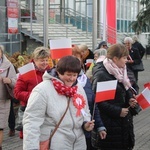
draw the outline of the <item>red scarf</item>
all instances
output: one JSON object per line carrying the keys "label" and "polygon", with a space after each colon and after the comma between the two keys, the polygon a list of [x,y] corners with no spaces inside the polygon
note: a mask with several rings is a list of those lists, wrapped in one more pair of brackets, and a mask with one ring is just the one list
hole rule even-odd
{"label": "red scarf", "polygon": [[55,79],[52,79],[53,84],[55,89],[59,94],[64,95],[71,98],[72,97],[74,107],[75,106],[77,110],[76,116],[80,116],[81,114],[81,110],[85,107],[86,103],[83,96],[79,94],[77,94],[77,86],[69,87],[65,86],[63,83]]}
{"label": "red scarf", "polygon": [[55,79],[52,79],[53,84],[55,89],[59,94],[64,95],[71,98],[72,97],[77,93],[77,86],[69,87],[66,86],[61,82]]}

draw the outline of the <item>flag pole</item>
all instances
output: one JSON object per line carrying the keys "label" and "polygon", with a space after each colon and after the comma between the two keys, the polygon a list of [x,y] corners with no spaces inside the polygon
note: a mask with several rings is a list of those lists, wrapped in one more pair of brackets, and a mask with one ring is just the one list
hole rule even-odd
{"label": "flag pole", "polygon": [[94,118],[96,105],[96,102],[94,102],[93,110],[92,115],[92,121]]}

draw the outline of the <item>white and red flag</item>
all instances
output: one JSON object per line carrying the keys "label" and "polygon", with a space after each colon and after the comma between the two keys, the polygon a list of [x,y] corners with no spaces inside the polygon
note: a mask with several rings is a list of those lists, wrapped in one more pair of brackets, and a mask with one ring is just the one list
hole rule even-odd
{"label": "white and red flag", "polygon": [[150,82],[144,84],[144,88],[148,87],[150,90]]}
{"label": "white and red flag", "polygon": [[37,79],[37,77],[34,64],[33,63],[29,63],[19,68],[18,69],[19,73],[21,74],[25,81],[26,80],[30,80],[28,79],[33,78]]}
{"label": "white and red flag", "polygon": [[150,107],[150,89],[147,87],[146,87],[137,98],[137,102],[138,102],[142,109],[146,109],[146,108]]}
{"label": "white and red flag", "polygon": [[86,62],[86,66],[89,67],[91,67],[89,66],[93,63],[93,59],[87,59]]}
{"label": "white and red flag", "polygon": [[66,39],[51,40],[49,40],[50,44],[50,50],[51,58],[54,59],[59,59],[65,56],[72,55],[72,45],[71,40],[70,38],[66,38]]}
{"label": "white and red flag", "polygon": [[97,84],[97,88],[96,93],[95,102],[100,102],[108,100],[113,100],[115,97],[117,82],[117,80],[113,80],[109,81],[99,82]]}

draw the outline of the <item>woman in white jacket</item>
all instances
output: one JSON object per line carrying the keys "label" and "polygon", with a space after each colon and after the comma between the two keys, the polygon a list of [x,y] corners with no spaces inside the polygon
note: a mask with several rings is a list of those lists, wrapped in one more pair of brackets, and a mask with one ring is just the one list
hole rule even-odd
{"label": "woman in white jacket", "polygon": [[64,113],[66,109],[69,100],[69,108],[66,114],[54,135],[51,140],[51,145],[50,150],[86,150],[86,144],[85,140],[84,131],[91,131],[94,126],[94,122],[91,118],[87,101],[86,95],[81,85],[77,83],[77,77],[80,72],[81,68],[80,61],[76,57],[72,56],[67,56],[60,59],[57,65],[57,67],[52,69],[44,74],[43,78],[43,82],[36,86],[33,90],[29,98],[23,121],[24,134],[23,149],[26,150],[36,150],[40,149],[40,142],[44,142],[47,141]]}
{"label": "woman in white jacket", "polygon": [[4,48],[1,44],[0,47],[0,150],[2,150],[3,133],[3,130],[7,127],[8,123],[8,119],[10,110],[10,99],[6,86],[6,84],[12,88],[10,89],[13,89],[16,82],[17,77],[16,76],[16,72],[14,67],[10,61],[8,60],[4,54]]}

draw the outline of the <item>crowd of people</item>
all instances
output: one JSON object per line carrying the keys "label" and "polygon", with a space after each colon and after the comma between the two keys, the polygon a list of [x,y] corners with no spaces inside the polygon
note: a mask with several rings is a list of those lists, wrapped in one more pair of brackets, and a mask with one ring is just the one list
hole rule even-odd
{"label": "crowd of people", "polygon": [[[90,50],[86,44],[78,45],[74,45],[72,48],[72,56],[65,56],[57,60],[55,65],[49,67],[50,51],[47,47],[37,47],[32,54],[32,58],[29,63],[33,63],[35,70],[35,76],[29,76],[27,80],[22,74],[17,75],[18,70],[16,70],[11,62],[7,58],[4,53],[4,47],[0,44],[0,127],[0,150],[2,150],[3,132],[8,125],[10,129],[9,136],[15,136],[15,130],[18,130],[20,139],[23,139],[23,150],[45,150],[50,149],[57,150],[61,149],[70,150],[98,150],[99,148],[102,150],[133,150],[135,142],[133,118],[135,116],[130,112],[131,108],[134,109],[137,104],[136,95],[139,91],[138,82],[138,71],[133,69],[133,66],[140,64],[144,55],[145,51],[144,47],[139,43],[135,35],[132,40],[131,36],[124,39],[124,43],[118,43],[108,46],[107,42],[105,41],[100,42],[95,50]],[[97,87],[97,82],[103,82],[112,81],[117,79],[116,92],[113,99],[107,99],[101,102],[95,102]],[[92,134],[91,134],[93,130],[97,132],[99,140],[97,148],[92,142]],[[15,115],[13,108],[14,99],[20,105]],[[14,97],[10,98],[8,93],[7,86],[10,86],[14,93]],[[135,92],[133,94],[133,88]]]}

